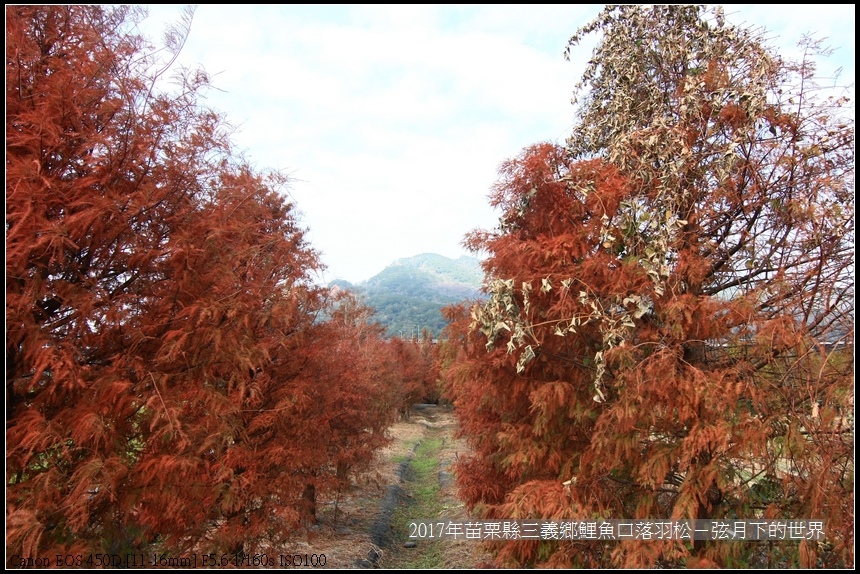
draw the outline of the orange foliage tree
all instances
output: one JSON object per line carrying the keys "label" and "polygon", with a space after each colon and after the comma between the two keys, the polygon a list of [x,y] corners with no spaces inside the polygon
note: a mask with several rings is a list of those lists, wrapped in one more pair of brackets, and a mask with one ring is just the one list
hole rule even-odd
{"label": "orange foliage tree", "polygon": [[307,513],[315,488],[337,488],[383,442],[382,429],[390,417],[386,390],[374,382],[367,347],[376,341],[311,279],[320,264],[282,190],[287,181],[278,174],[257,174],[232,147],[222,118],[197,102],[208,81],[202,70],[181,70],[167,91],[160,82],[187,35],[192,12],[168,32],[168,62],[131,31],[138,13],[131,7],[73,6],[7,6],[6,195],[6,495],[7,555],[32,556],[93,553],[249,551],[286,540]]}
{"label": "orange foliage tree", "polygon": [[398,338],[392,338],[389,343],[397,368],[396,377],[398,386],[400,390],[399,407],[402,416],[408,419],[412,404],[429,402],[436,403],[440,400],[438,384],[440,373],[440,366],[437,347],[432,341],[428,332],[425,332],[421,340],[405,340]]}
{"label": "orange foliage tree", "polygon": [[310,423],[295,426],[284,436],[297,448],[305,449],[306,460],[316,460],[318,465],[301,468],[306,480],[304,493],[305,501],[311,507],[303,509],[314,519],[316,495],[342,491],[350,485],[350,479],[373,464],[373,452],[389,442],[384,432],[394,419],[394,407],[399,389],[398,380],[390,375],[392,369],[387,342],[383,337],[384,327],[370,321],[373,311],[363,305],[349,292],[339,291],[332,296],[326,308],[328,319],[310,328],[303,358],[306,362],[297,381],[290,388],[296,416],[305,417]]}
{"label": "orange foliage tree", "polygon": [[503,212],[498,229],[471,233],[466,244],[486,253],[487,303],[451,312],[450,338],[458,343],[459,355],[446,370],[447,386],[475,455],[459,464],[458,481],[464,500],[482,516],[495,518],[596,519],[816,518],[824,520],[828,540],[759,544],[718,541],[506,541],[494,549],[498,565],[599,566],[718,565],[853,566],[853,123],[837,98],[817,101],[811,56],[795,66],[770,52],[753,32],[728,25],[720,14],[697,7],[610,7],[570,40],[574,46],[585,33],[604,33],[584,76],[579,120],[566,147],[538,144],[504,164],[490,201]]}

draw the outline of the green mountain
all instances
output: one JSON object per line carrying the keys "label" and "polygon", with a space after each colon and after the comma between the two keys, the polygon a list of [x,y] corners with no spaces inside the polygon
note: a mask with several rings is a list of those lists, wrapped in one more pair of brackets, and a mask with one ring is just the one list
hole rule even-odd
{"label": "green mountain", "polygon": [[337,286],[350,289],[361,296],[364,302],[376,310],[374,319],[386,327],[388,336],[418,337],[423,329],[427,329],[437,337],[447,324],[440,312],[441,308],[447,305],[464,301],[484,298],[481,289],[483,274],[479,260],[473,257],[463,256],[455,260],[436,254],[427,253],[398,260],[373,277],[357,285],[351,285],[344,281],[336,281]]}

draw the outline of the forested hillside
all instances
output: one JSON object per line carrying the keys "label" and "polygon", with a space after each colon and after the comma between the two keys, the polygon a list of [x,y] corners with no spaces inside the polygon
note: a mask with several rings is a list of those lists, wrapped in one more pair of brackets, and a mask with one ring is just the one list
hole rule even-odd
{"label": "forested hillside", "polygon": [[444,306],[468,300],[475,300],[483,297],[481,290],[483,275],[479,260],[468,256],[463,256],[455,260],[436,254],[422,254],[412,257],[398,260],[370,279],[356,285],[341,281],[334,283],[340,287],[350,289],[359,295],[366,304],[375,310],[372,319],[383,325],[388,337],[418,337],[426,328],[432,336],[437,337],[447,324],[440,311]]}

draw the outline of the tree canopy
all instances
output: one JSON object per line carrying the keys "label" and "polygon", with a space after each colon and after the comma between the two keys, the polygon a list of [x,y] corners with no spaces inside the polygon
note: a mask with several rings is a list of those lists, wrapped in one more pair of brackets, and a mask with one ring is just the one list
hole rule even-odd
{"label": "tree canopy", "polygon": [[458,480],[466,502],[485,517],[565,519],[607,518],[821,518],[826,520],[828,543],[781,543],[769,548],[728,542],[632,541],[506,542],[495,549],[499,565],[601,566],[716,565],[853,565],[853,465],[854,127],[843,97],[829,95],[816,84],[814,62],[821,46],[808,40],[803,61],[790,63],[773,52],[756,32],[728,24],[720,11],[691,6],[609,7],[570,39],[570,50],[588,33],[601,35],[577,92],[577,121],[565,146],[538,143],[502,165],[490,202],[502,212],[497,229],[471,233],[466,244],[487,254],[488,303],[452,315],[451,335],[460,342],[460,356],[447,370],[448,388],[476,455],[460,464]]}
{"label": "tree canopy", "polygon": [[157,51],[133,31],[140,9],[127,6],[6,6],[6,451],[7,553],[22,556],[150,552],[250,552],[282,543],[314,516],[316,495],[345,487],[351,475],[369,464],[397,407],[395,391],[375,379],[375,363],[388,351],[377,330],[369,327],[358,304],[313,284],[320,263],[284,190],[289,181],[277,173],[257,172],[232,145],[227,122],[200,102],[209,80],[203,70],[172,70],[173,61],[189,32],[193,11],[167,33],[167,52]]}

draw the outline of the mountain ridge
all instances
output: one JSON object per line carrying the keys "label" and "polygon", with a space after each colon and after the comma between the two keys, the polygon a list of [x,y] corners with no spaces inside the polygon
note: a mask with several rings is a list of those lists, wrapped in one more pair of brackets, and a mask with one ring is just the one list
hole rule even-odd
{"label": "mountain ridge", "polygon": [[434,253],[424,253],[414,256],[398,259],[371,278],[356,284],[343,280],[333,281],[329,284],[355,292],[369,306],[376,310],[372,319],[385,327],[388,336],[416,337],[426,328],[434,337],[438,336],[447,324],[441,314],[441,309],[448,305],[482,298],[483,271],[477,258],[465,255],[453,259]]}

